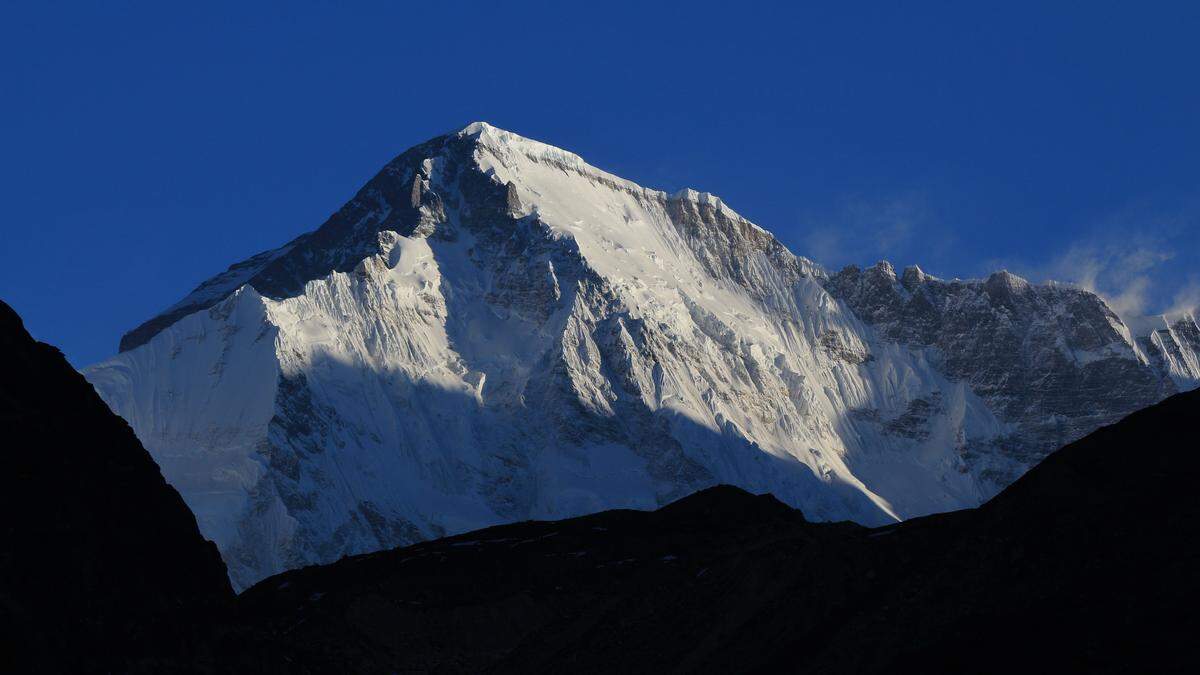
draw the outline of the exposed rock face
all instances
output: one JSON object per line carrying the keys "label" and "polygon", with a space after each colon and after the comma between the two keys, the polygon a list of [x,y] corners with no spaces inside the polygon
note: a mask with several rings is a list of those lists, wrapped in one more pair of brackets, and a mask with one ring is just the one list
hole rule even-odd
{"label": "exposed rock face", "polygon": [[1034,287],[1006,274],[981,282],[939,282],[914,270],[899,282],[889,268],[830,276],[711,195],[687,190],[668,196],[603,172],[570,153],[486,125],[475,124],[407,151],[389,164],[320,229],[231,268],[123,338],[121,354],[85,371],[105,400],[131,424],[196,513],[202,531],[218,543],[238,588],[287,568],[509,521],[565,517],[619,507],[650,509],[717,482],[773,494],[815,519],[878,523],[979,504],[1057,445],[1178,388],[1095,295],[1053,287]]}
{"label": "exposed rock face", "polygon": [[[1006,485],[1055,448],[1178,390],[1162,366],[1149,367],[1122,320],[1092,293],[1060,285],[1035,286],[1008,272],[998,272],[981,281],[941,281],[912,266],[898,280],[892,267],[884,262],[866,270],[850,266],[830,278],[826,287],[887,339],[909,346],[937,349],[939,369],[953,379],[966,382],[1001,420],[1012,425],[1012,433],[981,440],[963,450],[968,463],[987,467],[981,472],[992,492]],[[1171,354],[1174,341],[1158,353]]]}
{"label": "exposed rock face", "polygon": [[234,599],[217,547],[200,535],[195,519],[176,490],[168,485],[127,424],[113,413],[54,347],[33,341],[12,309],[0,301],[0,484],[0,635],[0,669],[9,672],[70,672],[124,670],[133,666],[151,667],[157,654],[172,655],[191,639],[195,624]]}

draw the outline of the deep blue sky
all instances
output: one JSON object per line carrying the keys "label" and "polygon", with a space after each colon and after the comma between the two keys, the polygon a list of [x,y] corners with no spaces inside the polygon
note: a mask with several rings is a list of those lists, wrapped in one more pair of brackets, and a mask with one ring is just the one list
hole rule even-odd
{"label": "deep blue sky", "polygon": [[419,141],[478,119],[575,151],[598,166],[653,187],[706,189],[781,237],[794,251],[834,267],[887,257],[899,266],[916,262],[938,275],[971,277],[1002,265],[1041,280],[1050,276],[1094,286],[1126,308],[1157,312],[1200,292],[1200,3],[1076,3],[1058,8],[1004,2],[993,6],[825,3],[838,9],[748,3],[485,3],[432,2],[415,4],[302,3],[210,6],[206,3],[6,3],[0,11],[0,297],[14,305],[37,337],[60,345],[77,366],[113,354],[120,335],[228,265],[319,225],[388,159]]}

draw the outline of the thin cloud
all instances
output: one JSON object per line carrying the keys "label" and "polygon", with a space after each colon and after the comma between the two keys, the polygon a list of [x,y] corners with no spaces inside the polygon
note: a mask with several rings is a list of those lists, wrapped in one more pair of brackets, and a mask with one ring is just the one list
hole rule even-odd
{"label": "thin cloud", "polygon": [[884,258],[898,264],[916,260],[925,268],[962,270],[981,278],[1003,268],[1036,282],[1061,282],[1099,294],[1122,317],[1178,312],[1200,312],[1200,276],[1194,272],[1200,265],[1200,198],[1186,199],[1163,211],[1151,200],[1143,200],[1095,224],[1087,234],[1066,247],[1039,258],[967,260],[956,246],[955,231],[944,224],[922,193],[914,192],[875,198],[856,196],[844,197],[835,208],[816,216],[809,214],[800,220],[809,224],[800,238],[799,252],[834,270],[850,263],[869,264]]}
{"label": "thin cloud", "polygon": [[1173,298],[1171,306],[1168,308],[1167,313],[1190,313],[1194,315],[1200,315],[1200,277],[1193,275],[1185,285],[1176,292]]}
{"label": "thin cloud", "polygon": [[[909,260],[917,241],[937,240],[942,248],[949,240],[948,236],[930,237],[931,231],[939,229],[931,215],[925,199],[917,192],[878,198],[867,198],[860,196],[844,196],[831,213],[818,216],[808,215],[802,219],[810,223],[803,237],[801,249],[805,255],[833,270],[849,263],[865,264],[881,259],[896,260]],[[923,254],[928,257],[932,253],[924,249]]]}
{"label": "thin cloud", "polygon": [[1174,254],[1159,243],[1150,241],[1132,242],[1109,241],[1101,243],[1093,242],[1076,244],[1052,262],[1044,278],[1048,280],[1071,283],[1101,296],[1120,315],[1144,315],[1149,308],[1155,287],[1154,276],[1156,269],[1173,258]]}

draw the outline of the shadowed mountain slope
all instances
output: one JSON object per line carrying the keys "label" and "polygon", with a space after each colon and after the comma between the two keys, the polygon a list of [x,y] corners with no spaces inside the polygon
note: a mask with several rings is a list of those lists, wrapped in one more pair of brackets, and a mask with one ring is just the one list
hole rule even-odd
{"label": "shadowed mountain slope", "polygon": [[128,667],[131,661],[152,669],[156,660],[176,653],[191,636],[192,624],[234,598],[216,546],[201,537],[194,517],[123,420],[114,415],[56,348],[31,339],[14,310],[0,301],[0,509],[0,670],[60,672]]}
{"label": "shadowed mountain slope", "polygon": [[1084,672],[1184,669],[1198,660],[1189,645],[1198,590],[1197,507],[1190,487],[1197,470],[1195,432],[1200,392],[1179,395],[1064,447],[984,507],[872,529],[846,523],[811,523],[776,499],[725,486],[706,490],[654,512],[612,511],[565,521],[520,523],[285,573],[251,588],[238,600],[244,632],[224,654],[260,648],[258,666],[269,666],[282,653],[313,670],[554,672],[799,670],[809,672],[1010,672],[1017,670]]}

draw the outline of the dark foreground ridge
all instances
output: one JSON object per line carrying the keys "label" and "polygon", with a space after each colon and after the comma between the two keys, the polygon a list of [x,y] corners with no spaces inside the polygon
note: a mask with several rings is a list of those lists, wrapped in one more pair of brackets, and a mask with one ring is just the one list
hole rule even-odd
{"label": "dark foreground ridge", "polygon": [[0,672],[153,669],[158,662],[174,659],[194,639],[195,625],[215,612],[226,612],[234,596],[216,546],[201,537],[195,518],[124,421],[114,415],[56,348],[33,340],[12,308],[0,303],[0,519]]}
{"label": "dark foreground ridge", "polygon": [[565,521],[517,523],[281,574],[261,582],[233,601],[218,558],[126,426],[107,409],[53,348],[32,342],[5,306],[2,339],[5,531],[0,587],[8,664],[83,663],[92,669],[301,672],[616,672],[781,670],[811,672],[1151,672],[1191,670],[1199,660],[1192,643],[1200,564],[1197,554],[1196,436],[1200,391],[1180,394],[1063,448],[980,509],[938,515],[873,530],[846,523],[811,523],[777,500],[728,487],[714,487],[653,512],[611,511]]}

